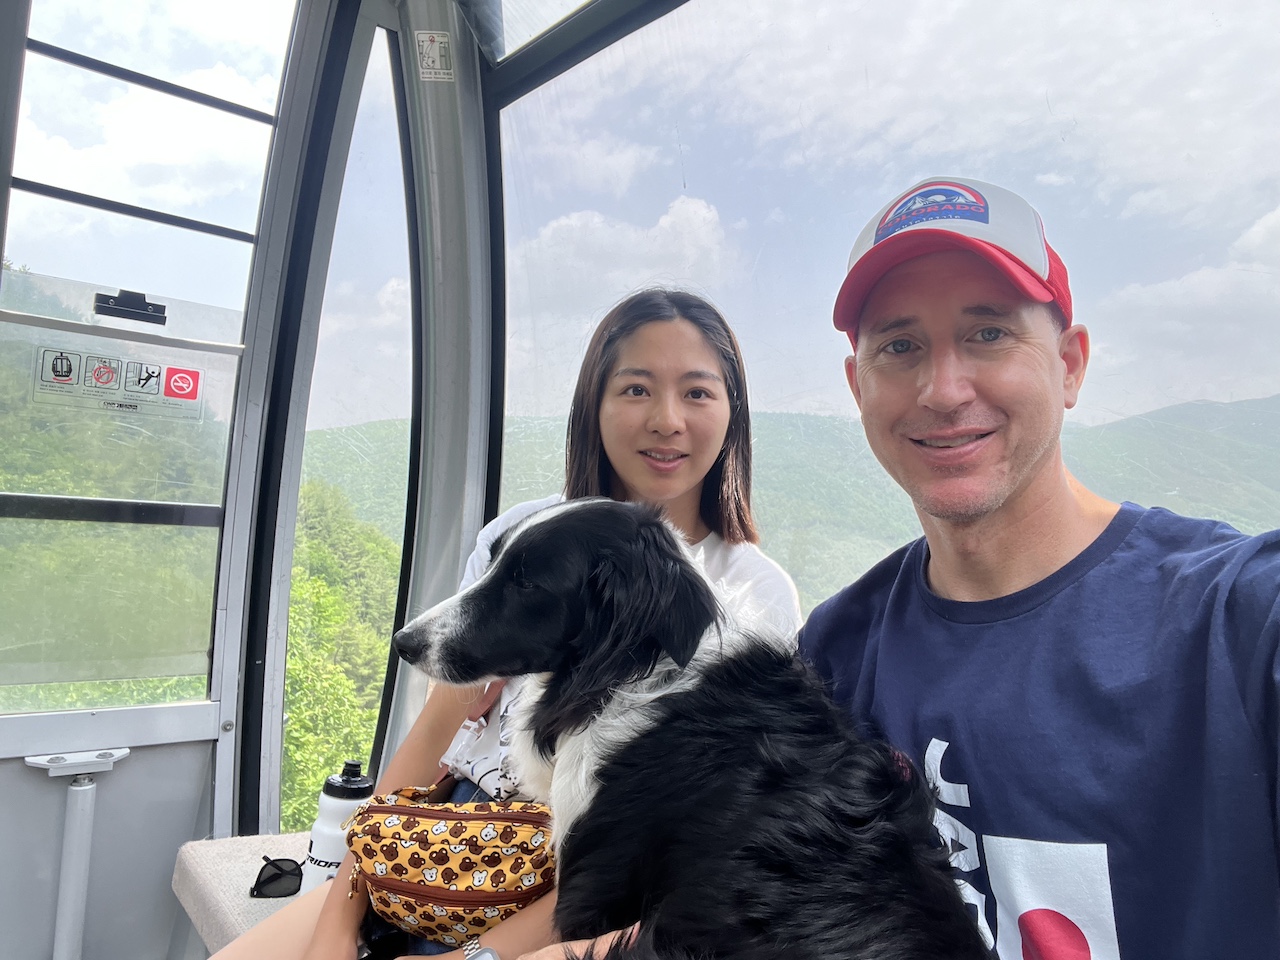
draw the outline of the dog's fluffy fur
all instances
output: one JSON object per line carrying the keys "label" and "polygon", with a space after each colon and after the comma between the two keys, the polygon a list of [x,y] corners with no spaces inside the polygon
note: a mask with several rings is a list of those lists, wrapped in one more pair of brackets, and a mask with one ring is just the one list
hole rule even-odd
{"label": "dog's fluffy fur", "polygon": [[934,844],[931,792],[905,760],[885,746],[859,740],[786,639],[757,636],[722,618],[712,589],[690,560],[674,532],[649,508],[603,500],[569,502],[531,516],[495,543],[491,567],[472,587],[415,619],[395,637],[400,655],[442,681],[461,683],[524,675],[513,754],[522,786],[551,804],[558,855],[557,927],[565,938],[590,937],[640,922],[639,937],[609,954],[646,957],[833,958],[986,958],[988,954],[950,876],[946,853]]}

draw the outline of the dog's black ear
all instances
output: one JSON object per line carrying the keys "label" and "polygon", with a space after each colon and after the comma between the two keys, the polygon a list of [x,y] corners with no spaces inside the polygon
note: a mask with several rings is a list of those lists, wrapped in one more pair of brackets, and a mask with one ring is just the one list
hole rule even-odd
{"label": "dog's black ear", "polygon": [[721,610],[712,588],[681,549],[672,530],[659,520],[643,523],[636,545],[642,555],[638,564],[653,581],[653,594],[658,597],[661,609],[655,613],[659,627],[655,636],[663,650],[682,668],[688,664],[707,630],[720,618]]}
{"label": "dog's black ear", "polygon": [[688,665],[703,635],[717,620],[721,612],[712,587],[683,552],[670,528],[652,511],[642,511],[634,526],[614,530],[613,540],[596,555],[593,567],[582,588],[584,623],[577,640],[580,649],[567,670],[557,671],[548,683],[548,693],[534,715],[535,743],[549,757],[559,736],[582,726],[596,713],[618,685],[648,677],[665,653],[681,667]]}
{"label": "dog's black ear", "polygon": [[719,606],[711,587],[680,548],[671,529],[655,516],[642,518],[634,535],[620,550],[602,559],[593,578],[604,617],[609,620],[610,647],[631,650],[640,655],[651,650],[652,665],[663,651],[682,668],[689,663],[703,635],[720,616]]}

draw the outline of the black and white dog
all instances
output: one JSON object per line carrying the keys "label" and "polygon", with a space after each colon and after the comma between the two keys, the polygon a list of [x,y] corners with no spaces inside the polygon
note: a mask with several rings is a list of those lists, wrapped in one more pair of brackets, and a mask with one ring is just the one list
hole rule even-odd
{"label": "black and white dog", "polygon": [[628,956],[906,960],[910,958],[985,958],[989,955],[951,879],[945,852],[934,844],[931,791],[906,761],[885,746],[862,741],[827,698],[814,674],[793,655],[793,640],[752,634],[722,617],[712,588],[691,561],[674,531],[649,507],[587,499],[549,508],[516,525],[494,545],[492,565],[473,586],[422,614],[395,636],[399,654],[437,679],[457,684],[524,675],[512,748],[517,777],[525,790],[551,804],[558,857],[557,927],[566,939],[594,936],[641,922],[636,941],[609,953]]}

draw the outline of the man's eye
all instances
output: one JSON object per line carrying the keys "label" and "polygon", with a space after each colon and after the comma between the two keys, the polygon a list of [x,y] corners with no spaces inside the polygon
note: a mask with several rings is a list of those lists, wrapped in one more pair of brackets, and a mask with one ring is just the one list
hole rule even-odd
{"label": "man's eye", "polygon": [[989,327],[981,330],[978,334],[979,339],[986,343],[994,343],[1004,337],[1004,331],[999,328]]}
{"label": "man's eye", "polygon": [[910,340],[904,339],[896,339],[888,343],[884,348],[886,352],[897,355],[908,353],[912,348],[912,344]]}

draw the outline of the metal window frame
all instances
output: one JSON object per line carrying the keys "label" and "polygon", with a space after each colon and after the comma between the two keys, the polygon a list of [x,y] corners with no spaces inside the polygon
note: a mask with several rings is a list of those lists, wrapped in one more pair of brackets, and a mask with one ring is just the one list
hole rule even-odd
{"label": "metal window frame", "polygon": [[[402,73],[412,195],[409,221],[416,232],[418,256],[412,266],[421,340],[417,348],[422,392],[414,412],[422,418],[415,428],[420,454],[412,464],[411,495],[417,495],[406,518],[407,533],[396,625],[452,593],[487,512],[492,396],[501,390],[501,368],[495,368],[493,333],[491,203],[480,52],[454,0],[407,0],[400,7],[400,63],[416,63],[416,31],[447,31],[454,43],[454,81],[422,81],[411,68]],[[422,706],[426,679],[418,671],[398,670],[398,661],[389,650],[387,681],[373,755],[373,769],[400,743]]]}
{"label": "metal window frame", "polygon": [[[25,43],[29,26],[30,0],[14,0],[0,4],[0,183],[6,186],[11,182],[16,145],[16,133],[20,109]],[[3,255],[7,231],[7,216],[9,205],[9,189],[1,189],[0,194],[0,256]]]}
{"label": "metal window frame", "polygon": [[271,125],[275,124],[275,117],[271,114],[187,87],[81,54],[53,44],[27,37],[25,46],[28,51],[118,80],[245,118]]}
{"label": "metal window frame", "polygon": [[688,0],[593,0],[488,69],[486,79],[486,107],[499,110],[605,48],[657,20],[684,4]]}
{"label": "metal window frame", "polygon": [[274,832],[279,820],[278,778],[262,774],[280,770],[289,583],[306,411],[327,268],[347,152],[375,23],[362,10],[386,5],[378,0],[336,0],[326,5],[299,4],[283,76],[277,125],[268,167],[246,313],[246,349],[236,399],[214,629],[215,663],[211,697],[222,705],[221,735],[215,751],[214,836]]}
{"label": "metal window frame", "polygon": [[226,226],[127,203],[23,178],[10,177],[10,185],[12,189],[111,213],[122,215],[205,234],[247,243],[255,243],[254,234]]}
{"label": "metal window frame", "polygon": [[[625,36],[672,11],[686,0],[594,0],[496,65],[489,65],[453,0],[407,0],[402,9],[401,43],[405,62],[412,62],[414,29],[450,29],[452,37],[469,39],[468,58],[455,55],[459,73],[451,97],[438,96],[418,108],[413,95],[422,85],[408,81],[411,139],[420,161],[416,168],[423,254],[415,269],[427,299],[421,318],[425,340],[421,355],[426,385],[422,403],[421,458],[410,465],[419,472],[417,508],[404,562],[396,625],[453,593],[480,526],[498,512],[501,479],[506,349],[505,242],[500,121],[502,108]],[[392,652],[373,756],[373,769],[403,740],[421,707],[427,683],[417,671],[401,671]],[[442,156],[430,129],[416,128],[426,114],[456,119],[461,157]],[[449,207],[461,196],[472,211],[468,220]],[[454,244],[441,241],[452,223]],[[467,331],[457,329],[459,317],[471,325]],[[459,257],[459,246],[471,251]]]}
{"label": "metal window frame", "polygon": [[[404,519],[404,532],[401,545],[400,574],[393,625],[398,630],[406,621],[413,580],[412,575],[420,491],[420,465],[423,446],[425,339],[422,321],[425,295],[418,267],[423,261],[422,238],[418,218],[420,188],[413,173],[415,168],[409,120],[410,110],[406,69],[400,41],[403,29],[387,34],[396,120],[401,151],[401,168],[405,194],[410,270],[411,356],[410,437]],[[381,699],[368,766],[371,776],[381,769],[383,749],[392,719],[393,696],[401,660],[389,644]]]}
{"label": "metal window frame", "polygon": [[76,521],[217,528],[221,526],[223,511],[220,504],[209,504],[17,493],[0,493],[0,518],[37,520]]}

